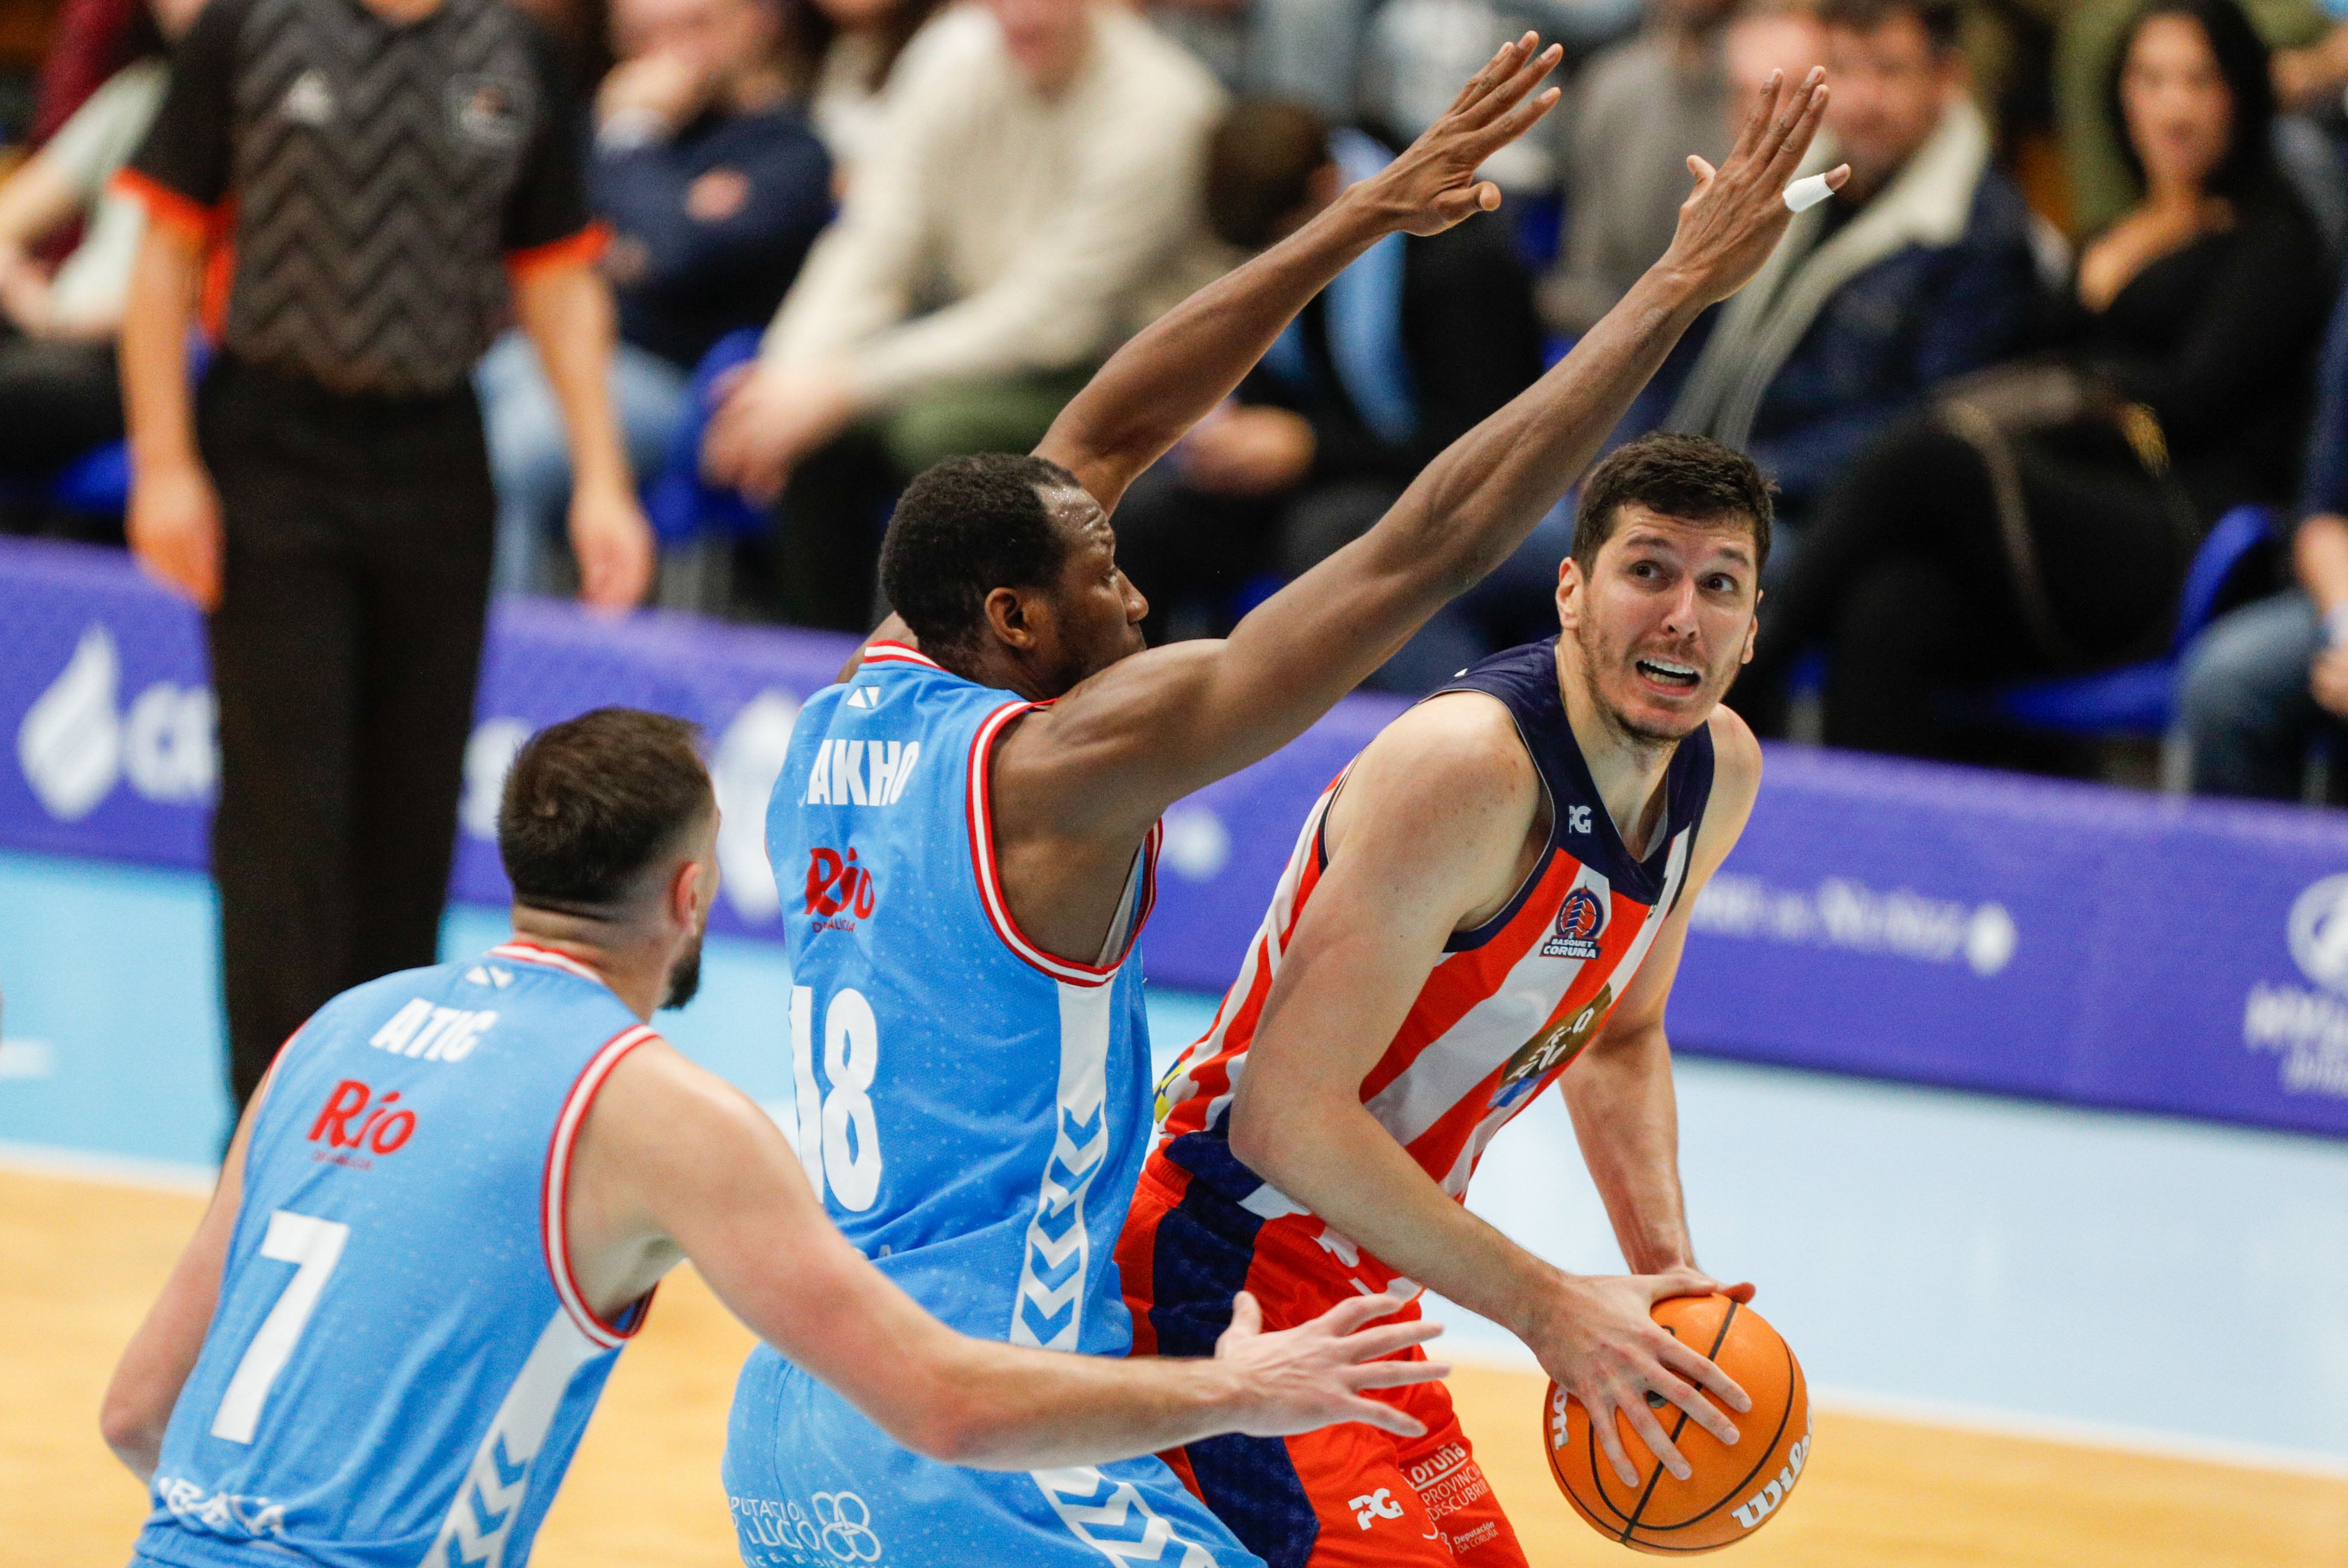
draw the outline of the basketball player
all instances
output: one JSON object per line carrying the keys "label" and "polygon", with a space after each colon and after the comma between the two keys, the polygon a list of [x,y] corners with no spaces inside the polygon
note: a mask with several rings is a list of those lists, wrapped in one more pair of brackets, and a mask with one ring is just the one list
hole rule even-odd
{"label": "basketball player", "polygon": [[[1432,1288],[1512,1329],[1590,1411],[1601,1444],[1629,1486],[1638,1484],[1615,1429],[1618,1409],[1675,1476],[1688,1468],[1659,1421],[1652,1389],[1729,1443],[1735,1427],[1691,1385],[1714,1387],[1735,1410],[1750,1408],[1701,1357],[1647,1318],[1655,1299],[1722,1288],[1696,1270],[1681,1201],[1665,1007],[1695,894],[1735,844],[1755,799],[1762,759],[1749,730],[1718,701],[1750,653],[1772,516],[1767,486],[1749,459],[1702,438],[1663,434],[1618,449],[1587,480],[1556,599],[1564,634],[1493,655],[1397,719],[1324,792],[1308,818],[1249,956],[1208,1032],[1171,1069],[1160,1089],[1161,1142],[1148,1162],[1118,1258],[1139,1349],[1174,1355],[1214,1342],[1233,1288],[1253,1291],[1272,1322],[1302,1322],[1338,1300]],[[1336,1432],[1278,1440],[1232,1436],[1190,1444],[1178,1462],[1223,1522],[1273,1565],[1525,1563],[1438,1382],[1395,1396],[1428,1429],[1416,1439]],[[1563,1093],[1632,1276],[1573,1276],[1518,1247],[1460,1206],[1478,1161],[1493,1134],[1579,1059]],[[1638,1330],[1601,1342],[1592,1329],[1627,1322]]]}
{"label": "basketball player", "polygon": [[[1129,480],[1224,397],[1310,296],[1384,233],[1437,231],[1498,199],[1473,171],[1552,101],[1532,91],[1556,57],[1529,38],[1502,50],[1425,138],[1282,242],[1195,296],[1125,347],[1067,409],[1035,456],[954,459],[917,477],[901,500],[883,547],[883,580],[898,618],[846,678],[803,709],[770,806],[768,843],[787,905],[796,987],[789,1017],[805,1159],[849,1239],[915,1298],[965,1332],[1026,1345],[1121,1355],[1131,1335],[1111,1258],[1148,1144],[1148,1052],[1135,940],[1149,908],[1157,817],[1168,804],[1288,741],[1377,665],[1442,603],[1505,556],[1554,503],[1694,315],[1748,278],[1785,229],[1782,190],[1809,143],[1826,97],[1820,80],[1770,85],[1722,170],[1703,166],[1671,252],[1560,367],[1437,459],[1382,522],[1248,616],[1229,639],[1141,651],[1142,598],[1117,571],[1107,514]],[[1159,1460],[979,1477],[911,1455],[821,1383],[761,1347],[737,1386],[725,1475],[739,1517],[765,1516],[852,1488],[871,1502],[875,1549],[891,1568],[1094,1564],[1108,1558],[1240,1565],[1257,1562]],[[1565,1369],[1572,1387],[1598,1387],[1601,1369],[1695,1400],[1649,1353],[1644,1283],[1589,1296]],[[742,1551],[755,1566],[793,1560],[746,1530]],[[1737,1397],[1700,1357],[1678,1365]]]}
{"label": "basketball player", "polygon": [[[955,1335],[925,1314],[826,1224],[784,1140],[754,1104],[670,1048],[646,1024],[656,1007],[689,1000],[716,878],[716,808],[688,725],[636,710],[604,709],[543,731],[516,758],[500,813],[500,851],[515,888],[515,939],[471,961],[401,973],[349,990],[323,1007],[283,1048],[236,1132],[211,1208],[114,1376],[103,1419],[107,1439],[156,1500],[134,1561],[202,1568],[284,1561],[362,1568],[522,1564],[621,1346],[640,1326],[657,1280],[686,1256],[742,1320],[911,1448],[958,1465],[1039,1466],[1116,1458],[1230,1426],[1270,1433],[1330,1419],[1408,1420],[1357,1391],[1416,1376],[1410,1362],[1365,1362],[1423,1338],[1404,1324],[1347,1334],[1397,1303],[1354,1305],[1301,1334],[1256,1335],[1247,1319],[1210,1361],[1121,1363],[1011,1348]],[[844,1490],[813,1506],[741,1521],[808,1563],[860,1543],[864,1501]]]}

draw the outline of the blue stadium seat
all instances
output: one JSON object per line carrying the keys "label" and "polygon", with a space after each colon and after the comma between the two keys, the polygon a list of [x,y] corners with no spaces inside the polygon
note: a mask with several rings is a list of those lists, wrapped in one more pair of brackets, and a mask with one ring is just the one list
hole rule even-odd
{"label": "blue stadium seat", "polygon": [[118,441],[85,453],[52,475],[45,486],[46,499],[53,505],[67,511],[93,516],[118,516],[126,511],[131,479],[127,442]]}
{"label": "blue stadium seat", "polygon": [[704,436],[716,400],[716,390],[721,377],[756,358],[761,336],[759,328],[743,328],[720,338],[695,367],[683,417],[673,433],[663,469],[644,490],[647,515],[663,547],[682,545],[708,531],[739,537],[759,533],[768,526],[766,513],[733,490],[707,484],[700,472],[700,453]]}
{"label": "blue stadium seat", "polygon": [[1989,695],[1987,715],[2012,724],[2075,735],[2159,735],[2167,729],[2173,715],[2175,681],[2183,652],[2214,617],[2220,596],[2240,565],[2274,533],[2272,508],[2242,505],[2225,513],[2208,533],[2188,571],[2168,652],[2161,658],[2087,675],[2012,684]]}

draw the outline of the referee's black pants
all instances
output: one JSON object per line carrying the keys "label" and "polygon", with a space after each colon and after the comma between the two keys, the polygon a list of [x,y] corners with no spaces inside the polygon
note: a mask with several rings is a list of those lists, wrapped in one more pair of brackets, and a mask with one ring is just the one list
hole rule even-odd
{"label": "referee's black pants", "polygon": [[447,394],[420,398],[345,395],[222,356],[199,389],[199,444],[221,500],[225,537],[223,602],[208,624],[222,764],[211,848],[220,906],[232,1088],[241,1109],[285,1038],[335,994],[382,974],[436,962],[483,634],[496,509],[479,412],[469,382]]}

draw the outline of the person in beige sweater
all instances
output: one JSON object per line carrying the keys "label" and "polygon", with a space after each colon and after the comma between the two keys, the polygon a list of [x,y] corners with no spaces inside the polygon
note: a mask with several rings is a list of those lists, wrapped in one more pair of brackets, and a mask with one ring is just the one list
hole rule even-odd
{"label": "person in beige sweater", "polygon": [[732,388],[710,425],[703,457],[707,474],[759,498],[781,497],[778,573],[783,614],[798,623],[860,630],[870,624],[874,566],[886,499],[911,474],[951,454],[1031,447],[1108,350],[1202,279],[1213,258],[1200,210],[1200,163],[1222,97],[1205,69],[1123,7],[1093,0],[987,0],[946,11],[909,47],[889,87],[886,117],[835,225],[818,244],[768,331],[759,360]]}

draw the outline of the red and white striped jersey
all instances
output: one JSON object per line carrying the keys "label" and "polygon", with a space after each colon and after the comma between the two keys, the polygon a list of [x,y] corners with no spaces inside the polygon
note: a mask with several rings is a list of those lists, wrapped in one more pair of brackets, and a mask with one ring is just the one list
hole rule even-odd
{"label": "red and white striped jersey", "polygon": [[[1362,1102],[1435,1181],[1457,1201],[1492,1135],[1565,1069],[1629,986],[1684,888],[1714,769],[1709,730],[1700,729],[1681,745],[1666,773],[1667,820],[1644,860],[1630,853],[1606,811],[1567,720],[1549,640],[1495,655],[1442,690],[1483,692],[1506,703],[1548,794],[1552,827],[1542,856],[1504,908],[1482,926],[1453,934],[1395,1037],[1361,1087]],[[1159,1087],[1159,1142],[1148,1174],[1178,1192],[1203,1185],[1268,1223],[1307,1212],[1233,1158],[1226,1140],[1230,1107],[1268,995],[1291,939],[1327,864],[1323,828],[1343,776],[1313,806],[1247,958],[1207,1034],[1185,1051]],[[1350,1242],[1323,1243],[1352,1267]],[[1317,1238],[1322,1226],[1300,1221]]]}

